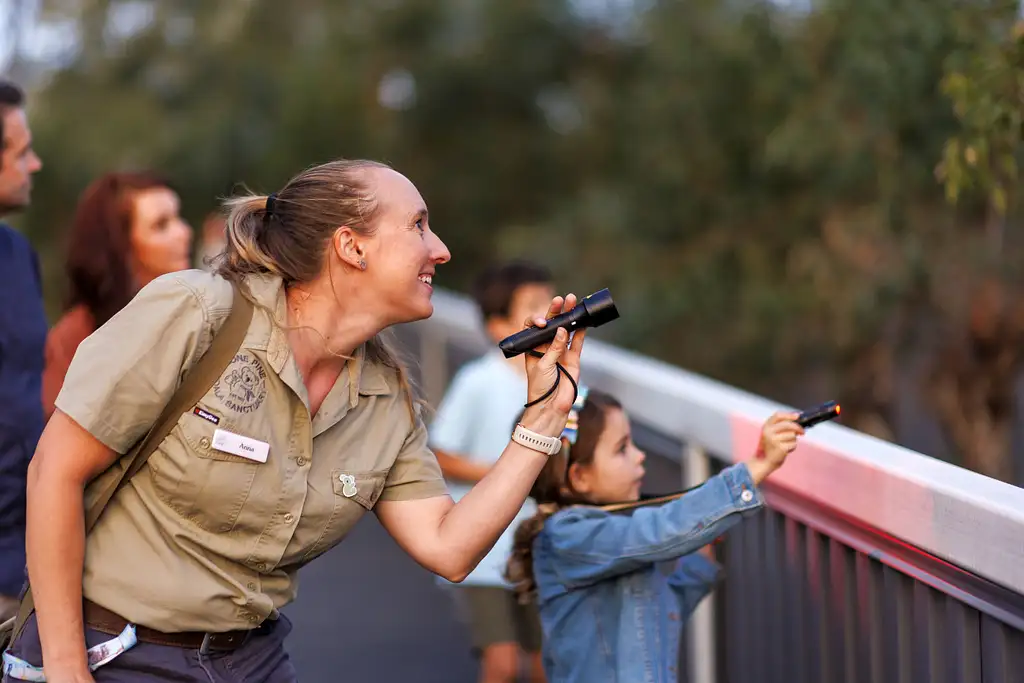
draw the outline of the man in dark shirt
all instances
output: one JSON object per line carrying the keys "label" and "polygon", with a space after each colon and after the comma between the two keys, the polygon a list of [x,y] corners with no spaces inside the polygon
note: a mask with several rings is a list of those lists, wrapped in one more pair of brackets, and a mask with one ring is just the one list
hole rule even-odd
{"label": "man in dark shirt", "polygon": [[[25,580],[25,499],[27,467],[43,427],[41,380],[44,363],[44,348],[48,325],[43,307],[40,272],[36,253],[26,238],[0,221],[0,623],[12,615],[17,606],[17,598]],[[13,84],[0,79],[0,218],[27,207],[30,201],[33,174],[41,169],[41,161],[33,150],[31,136],[24,109],[24,94]]]}

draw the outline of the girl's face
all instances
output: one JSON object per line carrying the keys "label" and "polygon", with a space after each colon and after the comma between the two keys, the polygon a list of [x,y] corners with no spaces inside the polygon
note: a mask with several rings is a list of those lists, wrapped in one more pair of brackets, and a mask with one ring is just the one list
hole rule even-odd
{"label": "girl's face", "polygon": [[639,500],[642,479],[645,473],[644,462],[646,455],[632,442],[630,424],[626,414],[621,408],[605,408],[604,428],[597,441],[592,462],[586,465],[573,464],[569,472],[575,492],[584,496],[592,503],[601,504],[620,502],[630,502]]}

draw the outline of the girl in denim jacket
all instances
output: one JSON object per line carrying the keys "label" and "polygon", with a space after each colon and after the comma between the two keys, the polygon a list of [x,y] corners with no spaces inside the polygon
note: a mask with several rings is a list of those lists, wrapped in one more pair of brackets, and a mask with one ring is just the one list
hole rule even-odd
{"label": "girl in denim jacket", "polygon": [[[719,576],[719,566],[698,551],[743,518],[757,512],[765,503],[757,487],[795,448],[803,429],[794,421],[798,414],[776,413],[764,423],[757,455],[748,461],[731,466],[683,496],[661,505],[614,512],[609,504],[639,501],[645,454],[632,443],[628,418],[620,404],[609,395],[580,388],[580,396],[563,436],[563,452],[552,457],[537,480],[531,494],[538,504],[538,513],[516,530],[514,549],[507,572],[522,600],[537,600],[544,632],[543,663],[550,683],[598,683],[675,682],[682,625]],[[674,571],[667,575],[657,564],[676,560]]]}

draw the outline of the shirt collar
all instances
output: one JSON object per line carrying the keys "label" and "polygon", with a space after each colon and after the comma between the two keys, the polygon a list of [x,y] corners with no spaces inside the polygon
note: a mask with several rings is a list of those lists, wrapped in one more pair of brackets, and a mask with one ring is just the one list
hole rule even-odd
{"label": "shirt collar", "polygon": [[[274,312],[275,321],[270,321],[265,313],[259,316],[258,328],[253,330],[250,346],[266,351],[268,362],[273,370],[280,376],[294,358],[283,326],[287,318],[287,304],[282,277],[269,274],[248,275],[246,282],[250,292],[258,304]],[[349,386],[349,404],[354,408],[358,402],[358,395],[387,395],[395,392],[392,379],[395,372],[384,365],[374,352],[367,358],[368,343],[358,347],[350,360],[346,363],[347,382]]]}

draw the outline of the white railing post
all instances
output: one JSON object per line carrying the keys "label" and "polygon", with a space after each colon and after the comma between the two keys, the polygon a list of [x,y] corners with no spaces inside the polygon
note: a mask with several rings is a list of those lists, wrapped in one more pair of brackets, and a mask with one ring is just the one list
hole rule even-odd
{"label": "white railing post", "polygon": [[[715,666],[717,657],[715,638],[714,603],[715,595],[713,591],[700,604],[691,616],[688,627],[687,656],[690,683],[717,683]],[[709,457],[703,448],[693,445],[685,445],[682,454],[682,475],[684,488],[696,486],[706,481],[711,475],[711,466]]]}

